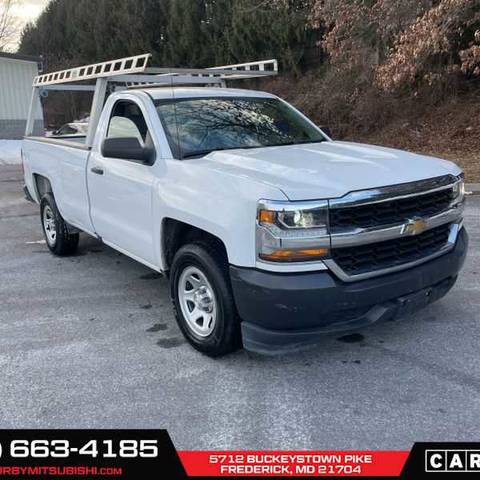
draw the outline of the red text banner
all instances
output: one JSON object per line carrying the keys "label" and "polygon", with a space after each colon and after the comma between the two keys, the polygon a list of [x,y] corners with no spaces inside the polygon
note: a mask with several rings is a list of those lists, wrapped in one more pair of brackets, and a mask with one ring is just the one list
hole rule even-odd
{"label": "red text banner", "polygon": [[277,477],[286,476],[310,477],[315,476],[399,476],[409,454],[409,451],[180,451],[178,453],[188,476],[212,476],[216,477],[241,476],[264,477],[273,476]]}

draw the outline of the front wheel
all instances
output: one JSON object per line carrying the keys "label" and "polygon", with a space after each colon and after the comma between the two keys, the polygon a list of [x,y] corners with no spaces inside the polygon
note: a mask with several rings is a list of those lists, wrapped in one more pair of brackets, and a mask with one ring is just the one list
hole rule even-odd
{"label": "front wheel", "polygon": [[57,208],[56,203],[52,194],[48,193],[42,197],[40,205],[41,221],[46,242],[49,249],[53,254],[60,256],[64,256],[73,254],[77,248],[79,240],[79,233],[69,233],[68,227]]}
{"label": "front wheel", "polygon": [[220,356],[238,349],[241,344],[239,322],[230,286],[226,261],[221,253],[212,243],[193,243],[181,247],[176,254],[172,263],[170,276],[172,300],[178,324],[184,335],[194,348],[212,357]]}

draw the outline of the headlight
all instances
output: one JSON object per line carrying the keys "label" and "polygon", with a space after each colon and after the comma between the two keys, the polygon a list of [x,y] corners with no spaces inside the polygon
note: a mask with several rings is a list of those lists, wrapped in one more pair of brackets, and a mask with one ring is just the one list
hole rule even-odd
{"label": "headlight", "polygon": [[325,228],[326,228],[326,210],[320,209],[298,210],[277,212],[278,221],[280,225],[288,229]]}
{"label": "headlight", "polygon": [[258,208],[257,225],[257,250],[258,256],[261,260],[275,262],[317,261],[329,255],[330,241],[328,231],[328,202],[306,202],[298,203],[261,201]]}

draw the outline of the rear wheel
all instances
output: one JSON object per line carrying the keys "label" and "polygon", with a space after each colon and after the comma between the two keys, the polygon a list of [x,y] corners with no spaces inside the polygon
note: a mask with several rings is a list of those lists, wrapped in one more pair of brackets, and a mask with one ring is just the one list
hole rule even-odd
{"label": "rear wheel", "polygon": [[79,240],[79,234],[69,232],[67,223],[64,220],[59,212],[52,194],[48,193],[42,197],[40,205],[41,218],[44,235],[48,247],[53,254],[60,256],[64,256],[73,254],[77,248]]}
{"label": "rear wheel", "polygon": [[181,247],[175,255],[172,264],[170,276],[171,290],[171,295],[177,321],[184,335],[194,348],[212,357],[220,356],[231,352],[241,347],[240,328],[229,280],[227,264],[223,254],[212,243],[196,242]]}

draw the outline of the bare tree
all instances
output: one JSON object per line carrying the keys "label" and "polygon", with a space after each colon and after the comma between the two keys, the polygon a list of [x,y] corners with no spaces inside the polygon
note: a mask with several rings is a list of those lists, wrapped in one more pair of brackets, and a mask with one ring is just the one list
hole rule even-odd
{"label": "bare tree", "polygon": [[0,0],[0,51],[4,51],[11,47],[20,32],[20,24],[18,19],[14,13],[13,8],[17,2],[17,0]]}

